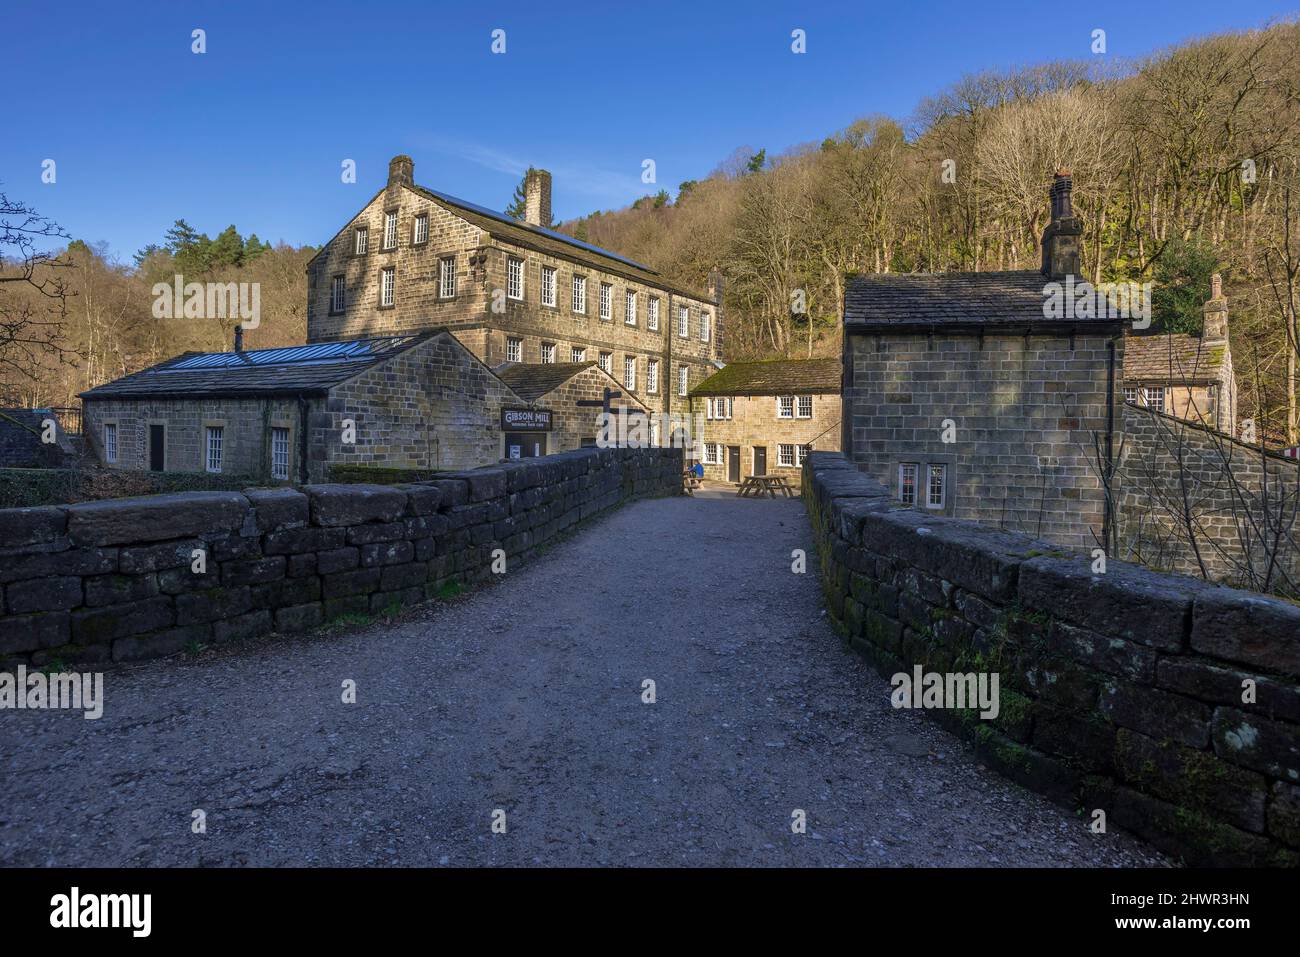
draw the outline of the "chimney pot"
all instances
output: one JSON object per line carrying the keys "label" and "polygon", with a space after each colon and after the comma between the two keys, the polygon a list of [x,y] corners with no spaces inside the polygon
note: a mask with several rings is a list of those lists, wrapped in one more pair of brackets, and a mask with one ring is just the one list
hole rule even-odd
{"label": "chimney pot", "polygon": [[548,171],[530,168],[525,177],[524,189],[525,195],[525,222],[530,225],[550,228],[552,224],[551,201],[552,176]]}
{"label": "chimney pot", "polygon": [[234,352],[239,353],[243,351],[243,329],[242,325],[237,325],[234,330]]}
{"label": "chimney pot", "polygon": [[413,160],[409,155],[395,155],[390,161],[389,168],[388,187],[393,188],[401,185],[414,186],[413,173]]}

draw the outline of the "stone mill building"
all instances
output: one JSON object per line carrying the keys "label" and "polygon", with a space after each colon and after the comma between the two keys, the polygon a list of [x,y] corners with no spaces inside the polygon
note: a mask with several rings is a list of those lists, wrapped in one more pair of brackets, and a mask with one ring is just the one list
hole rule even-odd
{"label": "stone mill building", "polygon": [[245,351],[238,335],[232,352],[186,354],[83,393],[89,445],[104,464],[118,468],[232,473],[268,481],[322,481],[334,465],[459,469],[595,444],[602,410],[683,414],[689,410],[689,391],[721,365],[721,281],[713,277],[707,295],[678,287],[644,265],[550,229],[551,174],[529,171],[524,222],[415,183],[413,159],[399,155],[390,162],[387,182],[308,262],[307,344],[298,347]]}

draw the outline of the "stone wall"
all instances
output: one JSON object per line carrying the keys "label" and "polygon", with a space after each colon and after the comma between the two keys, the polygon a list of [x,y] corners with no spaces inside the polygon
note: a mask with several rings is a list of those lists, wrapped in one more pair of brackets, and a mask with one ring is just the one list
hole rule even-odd
{"label": "stone wall", "polygon": [[[503,406],[528,406],[449,333],[442,333],[331,389],[325,409],[312,415],[309,430],[310,477],[322,481],[324,464],[453,469],[472,468],[499,460],[504,455],[499,413]],[[348,418],[356,423],[355,443],[343,444],[343,422]]]}
{"label": "stone wall", "polygon": [[[1102,539],[1105,505],[1092,437],[1107,434],[1108,399],[1119,400],[1118,382],[1108,387],[1108,338],[1081,334],[1072,340],[1069,336],[961,335],[847,335],[843,414],[849,417],[845,454],[897,494],[899,464],[942,465],[947,470],[949,491],[940,513],[1030,534],[1070,547],[1089,547]],[[952,442],[942,441],[945,419],[953,423]]]}
{"label": "stone wall", "polygon": [[797,465],[782,466],[778,447],[783,443],[798,447],[810,444],[821,451],[839,451],[841,400],[839,394],[813,394],[812,418],[778,418],[776,396],[731,396],[731,419],[710,419],[706,411],[711,397],[703,396],[692,398],[693,411],[703,421],[703,436],[696,436],[704,443],[713,443],[724,447],[721,463],[704,462],[705,477],[713,481],[728,482],[730,448],[740,448],[740,478],[754,474],[755,447],[766,448],[766,469],[768,474],[786,476],[795,486],[801,481],[802,471]]}
{"label": "stone wall", "polygon": [[[289,430],[290,478],[298,479],[300,414],[294,398],[225,398],[181,399],[109,398],[83,401],[86,438],[97,459],[109,469],[149,470],[149,436],[151,424],[164,426],[164,472],[205,472],[205,429],[209,426],[222,426],[222,474],[257,476],[262,481],[271,481],[271,428],[277,427]],[[107,463],[104,453],[104,427],[109,423],[117,425],[117,461]]]}
{"label": "stone wall", "polygon": [[502,548],[511,561],[524,559],[574,525],[636,497],[680,493],[682,464],[680,449],[582,449],[528,462],[444,475],[435,480],[401,486],[327,485],[228,492],[198,492],[48,507],[0,511],[0,666],[92,665],[135,660],[266,633],[301,631],[346,614],[368,613],[437,596],[448,583],[471,584],[489,578],[492,550]]}
{"label": "stone wall", "polygon": [[[594,444],[599,434],[598,421],[603,411],[602,407],[578,406],[577,402],[603,402],[605,389],[620,390],[620,384],[594,365],[573,376],[563,384],[540,397],[535,403],[552,411],[553,429],[548,439],[551,452],[583,447],[584,442]],[[623,409],[633,412],[645,412],[647,407],[635,398],[625,396],[611,401],[611,412],[616,414]],[[616,438],[624,438],[622,431],[615,432]]]}
{"label": "stone wall", "polygon": [[1114,484],[1117,510],[1118,556],[1149,566],[1199,576],[1294,597],[1300,597],[1300,462],[1275,455],[1261,455],[1260,449],[1195,423],[1127,404],[1123,408],[1123,432]]}
{"label": "stone wall", "polygon": [[[520,338],[523,362],[539,362],[542,343],[555,344],[559,362],[569,362],[573,346],[586,349],[586,360],[595,361],[601,351],[612,353],[611,372],[621,380],[624,356],[635,357],[638,367],[638,400],[657,411],[685,411],[686,399],[677,395],[677,366],[686,364],[692,386],[715,371],[709,360],[721,357],[718,335],[720,308],[704,299],[693,298],[589,265],[504,242],[465,221],[417,190],[400,187],[379,192],[322,250],[308,268],[308,342],[312,342],[450,328],[475,355],[493,367],[507,361],[506,337]],[[492,291],[506,289],[507,260],[512,256],[524,260],[524,292],[522,300],[504,299],[500,313],[492,310]],[[456,295],[448,300],[438,297],[439,260],[454,256],[457,276]],[[378,291],[381,268],[395,268],[395,306],[381,309]],[[541,303],[541,267],[557,269],[556,306]],[[398,245],[392,250],[381,249],[385,212],[398,211]],[[334,276],[346,277],[346,307],[342,313],[330,312],[330,285]],[[660,389],[654,396],[644,392],[648,359],[660,359]],[[586,308],[582,313],[572,310],[573,275],[586,277]],[[612,318],[599,319],[599,295],[602,281],[612,285]],[[429,215],[429,241],[417,246],[412,243],[414,218]],[[354,254],[356,228],[368,227],[369,249],[364,256]],[[659,298],[659,329],[647,326],[650,298]],[[625,292],[637,292],[635,323],[627,323]],[[677,322],[679,305],[689,309],[688,335],[680,337]],[[709,339],[700,339],[701,316],[709,315]]]}
{"label": "stone wall", "polygon": [[[1070,557],[1045,543],[975,523],[895,509],[889,491],[836,453],[813,453],[805,466],[804,497],[814,529],[829,613],[842,635],[886,676],[912,672],[915,664],[934,672],[994,672],[1000,675],[1000,712],[988,721],[969,710],[934,710],[929,713],[970,740],[983,761],[1022,784],[1079,811],[1087,824],[1099,808],[1110,826],[1126,827],[1167,852],[1195,864],[1296,866],[1300,854],[1300,606],[1112,560],[1103,574],[1092,574],[1089,559]],[[1254,699],[1242,700],[1247,681],[1254,683]]]}
{"label": "stone wall", "polygon": [[[58,415],[50,411],[25,409],[0,409],[0,468],[58,468],[66,466],[75,456],[75,450],[58,421]],[[44,422],[54,419],[56,442],[43,443]]]}

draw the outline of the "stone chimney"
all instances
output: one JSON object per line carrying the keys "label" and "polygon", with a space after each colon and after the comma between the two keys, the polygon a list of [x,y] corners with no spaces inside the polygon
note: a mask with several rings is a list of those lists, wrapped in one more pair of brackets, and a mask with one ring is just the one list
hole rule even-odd
{"label": "stone chimney", "polygon": [[388,188],[391,190],[401,186],[414,186],[413,171],[413,159],[406,155],[399,155],[392,158],[389,165]]}
{"label": "stone chimney", "polygon": [[708,278],[707,293],[711,301],[717,306],[721,306],[722,300],[724,282],[721,272],[715,268],[709,273]]}
{"label": "stone chimney", "polygon": [[548,171],[530,168],[526,174],[524,186],[525,196],[525,223],[536,226],[551,227],[551,193],[552,177]]}
{"label": "stone chimney", "polygon": [[1051,221],[1044,232],[1042,243],[1042,273],[1049,278],[1059,280],[1068,275],[1079,276],[1081,272],[1081,249],[1082,223],[1072,212],[1072,180],[1068,170],[1057,169],[1050,192],[1051,210]]}
{"label": "stone chimney", "polygon": [[1227,342],[1228,336],[1227,320],[1228,316],[1228,307],[1227,300],[1222,291],[1222,281],[1219,273],[1212,275],[1210,299],[1203,305],[1203,325],[1201,337],[1204,344]]}

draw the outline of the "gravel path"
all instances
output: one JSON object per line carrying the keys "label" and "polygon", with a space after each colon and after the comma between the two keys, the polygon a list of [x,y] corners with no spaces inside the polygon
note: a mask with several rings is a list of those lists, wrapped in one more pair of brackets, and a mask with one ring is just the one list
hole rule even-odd
{"label": "gravel path", "polygon": [[[105,717],[93,722],[69,712],[0,711],[0,865],[959,865],[1116,866],[1166,863],[1159,855],[1126,834],[1091,835],[1083,821],[976,764],[966,746],[919,714],[889,707],[889,686],[835,638],[823,616],[816,573],[791,574],[791,549],[812,549],[808,523],[799,501],[755,501],[707,491],[696,497],[645,501],[626,506],[489,588],[373,625],[300,639],[272,639],[134,667],[105,675]],[[193,809],[207,813],[207,833],[190,833]],[[341,703],[343,680],[356,680],[357,704]],[[807,834],[790,830],[793,810],[807,812]],[[641,703],[646,678],[656,682],[656,704]],[[506,834],[491,833],[495,809],[505,811]]]}

